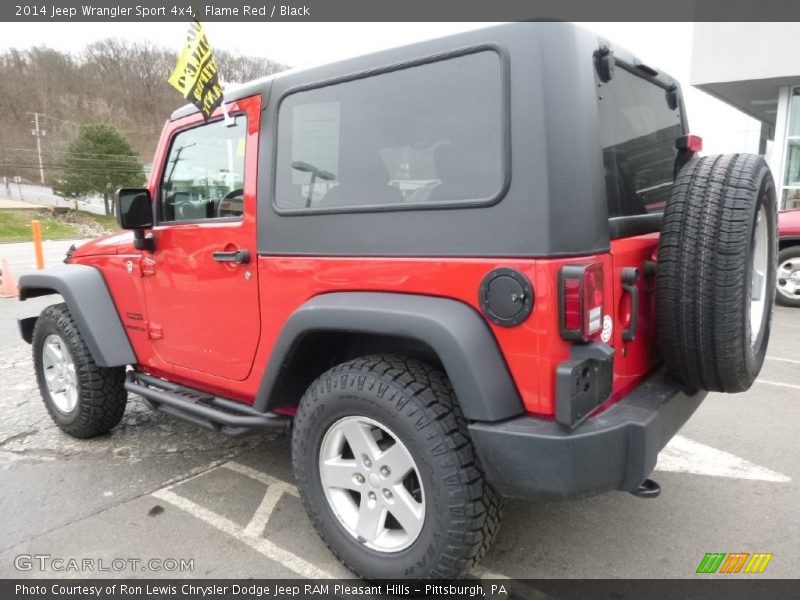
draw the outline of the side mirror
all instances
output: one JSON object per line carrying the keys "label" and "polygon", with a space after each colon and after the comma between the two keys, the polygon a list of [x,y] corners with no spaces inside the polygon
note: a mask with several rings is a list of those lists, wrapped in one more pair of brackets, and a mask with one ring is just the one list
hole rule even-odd
{"label": "side mirror", "polygon": [[121,228],[134,231],[134,245],[135,249],[154,251],[154,241],[152,237],[145,237],[144,230],[152,228],[154,223],[152,201],[149,190],[144,188],[121,188],[115,192],[115,200],[118,222]]}
{"label": "side mirror", "polygon": [[153,224],[153,219],[152,202],[149,190],[142,188],[121,188],[115,192],[115,200],[117,211],[118,223],[122,229],[145,229],[152,228]]}

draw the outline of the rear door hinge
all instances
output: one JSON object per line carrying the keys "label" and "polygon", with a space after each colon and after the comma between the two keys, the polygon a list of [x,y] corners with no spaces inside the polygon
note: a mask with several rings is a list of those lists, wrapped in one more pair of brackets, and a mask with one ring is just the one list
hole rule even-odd
{"label": "rear door hinge", "polygon": [[146,277],[155,275],[156,271],[156,263],[153,259],[145,257],[141,261],[141,276]]}
{"label": "rear door hinge", "polygon": [[147,327],[148,338],[154,340],[162,339],[163,336],[162,331],[162,326],[154,323],[149,323]]}

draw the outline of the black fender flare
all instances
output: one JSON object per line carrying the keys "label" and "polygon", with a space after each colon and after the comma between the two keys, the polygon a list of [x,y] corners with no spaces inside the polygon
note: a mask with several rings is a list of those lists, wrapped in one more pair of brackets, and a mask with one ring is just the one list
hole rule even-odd
{"label": "black fender flare", "polygon": [[19,282],[19,299],[23,301],[27,299],[56,293],[60,294],[68,306],[80,333],[98,366],[105,367],[117,367],[136,363],[136,357],[125,331],[105,281],[100,271],[93,267],[85,265],[67,264],[52,267],[20,276]]}
{"label": "black fender flare", "polygon": [[256,396],[254,408],[264,411],[273,409],[279,402],[273,392],[292,355],[292,349],[309,333],[336,331],[384,335],[416,340],[429,346],[438,356],[452,384],[463,413],[468,420],[494,422],[520,415],[524,412],[522,401],[495,338],[484,319],[469,305],[453,299],[407,294],[368,292],[333,292],[314,297],[299,307],[287,321],[274,347]]}
{"label": "black fender flare", "polygon": [[779,235],[778,240],[778,244],[783,247],[788,247],[800,244],[800,236],[786,236],[780,237]]}

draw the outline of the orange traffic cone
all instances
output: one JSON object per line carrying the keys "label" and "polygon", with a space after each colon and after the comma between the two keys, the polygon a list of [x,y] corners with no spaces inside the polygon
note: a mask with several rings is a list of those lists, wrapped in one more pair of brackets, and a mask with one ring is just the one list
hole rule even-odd
{"label": "orange traffic cone", "polygon": [[17,284],[12,274],[7,260],[3,258],[2,265],[2,271],[0,271],[0,298],[18,297],[19,292]]}

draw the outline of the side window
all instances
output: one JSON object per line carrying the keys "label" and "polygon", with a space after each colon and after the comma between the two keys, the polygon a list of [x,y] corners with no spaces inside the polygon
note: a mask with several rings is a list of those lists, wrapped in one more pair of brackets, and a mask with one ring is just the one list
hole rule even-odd
{"label": "side window", "polygon": [[663,211],[671,189],[677,150],[675,142],[682,134],[680,110],[669,107],[664,89],[622,68],[617,68],[611,81],[599,86],[600,131],[609,211],[609,217],[617,217]]}
{"label": "side window", "polygon": [[504,185],[504,92],[500,57],[495,51],[481,51],[290,94],[284,99],[279,110],[275,200],[278,210],[355,208],[366,210],[392,207],[489,202],[495,199]]}
{"label": "side window", "polygon": [[244,212],[243,199],[245,152],[247,126],[245,117],[241,115],[235,117],[235,125],[228,127],[220,120],[178,133],[173,139],[162,177],[159,196],[160,222],[177,222],[224,218],[241,218]]}

